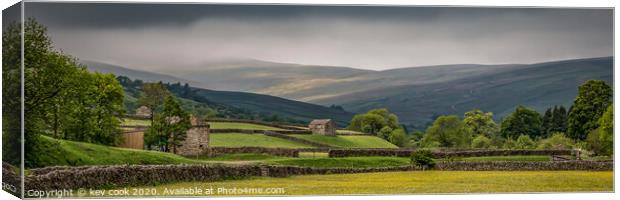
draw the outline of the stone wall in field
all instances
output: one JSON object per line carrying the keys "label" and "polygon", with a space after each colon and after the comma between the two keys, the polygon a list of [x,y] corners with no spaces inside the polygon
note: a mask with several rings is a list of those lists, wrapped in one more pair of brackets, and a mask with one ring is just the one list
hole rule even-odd
{"label": "stone wall in field", "polygon": [[[34,169],[32,174],[26,177],[25,184],[27,189],[45,190],[87,188],[97,188],[103,186],[140,186],[176,182],[199,181],[214,181],[232,179],[237,179],[256,176],[285,177],[295,175],[359,173],[420,170],[420,168],[412,166],[404,166],[373,168],[317,168],[286,166],[246,165],[117,165],[109,166],[64,167],[49,169]],[[558,162],[524,162],[496,161],[494,162],[443,162],[437,163],[436,170],[455,171],[515,170],[573,170],[606,171],[613,170],[613,162],[574,161]]]}
{"label": "stone wall in field", "polygon": [[254,147],[209,147],[204,149],[204,151],[199,155],[205,155],[209,157],[213,157],[224,154],[248,153],[257,154],[265,154],[277,156],[290,157],[299,157],[299,150],[295,149],[283,148],[276,148]]}
{"label": "stone wall in field", "polygon": [[[210,133],[236,133],[255,134],[262,134],[266,131],[264,130],[244,129],[233,129],[230,128],[226,129],[210,129]],[[270,130],[268,131],[284,134],[311,134],[311,131],[307,130]]]}
{"label": "stone wall in field", "polygon": [[[468,157],[491,156],[502,156],[525,155],[547,155],[551,156],[556,155],[570,155],[574,152],[571,150],[460,150],[458,151],[434,151],[433,153],[436,158],[455,157]],[[408,157],[416,150],[410,149],[332,149],[328,152],[330,157],[349,157],[372,156],[387,156]]]}

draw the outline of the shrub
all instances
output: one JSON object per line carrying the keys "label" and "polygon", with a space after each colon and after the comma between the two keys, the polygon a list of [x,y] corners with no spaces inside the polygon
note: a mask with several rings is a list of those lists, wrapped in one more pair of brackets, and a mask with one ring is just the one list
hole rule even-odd
{"label": "shrub", "polygon": [[515,142],[515,148],[518,149],[534,149],[536,146],[536,142],[531,139],[528,135],[520,135]]}
{"label": "shrub", "polygon": [[509,138],[505,140],[503,145],[503,149],[516,149],[517,143],[516,145],[516,141],[511,138]]}
{"label": "shrub", "polygon": [[586,139],[587,145],[586,145],[588,150],[592,151],[595,155],[611,155],[613,152],[613,138],[610,137],[604,132],[600,128],[594,130],[589,133]]}
{"label": "shrub", "polygon": [[431,168],[435,167],[435,162],[433,158],[433,153],[429,150],[417,150],[419,151],[414,151],[411,155],[411,163],[416,166],[418,167],[422,167],[422,169]]}
{"label": "shrub", "polygon": [[491,145],[491,140],[483,135],[480,135],[473,139],[472,144],[472,148],[481,148],[486,149],[490,147]]}
{"label": "shrub", "polygon": [[540,144],[538,145],[538,149],[570,149],[570,148],[574,147],[574,145],[573,141],[565,136],[564,133],[558,132],[556,132],[550,137],[546,139],[540,141]]}

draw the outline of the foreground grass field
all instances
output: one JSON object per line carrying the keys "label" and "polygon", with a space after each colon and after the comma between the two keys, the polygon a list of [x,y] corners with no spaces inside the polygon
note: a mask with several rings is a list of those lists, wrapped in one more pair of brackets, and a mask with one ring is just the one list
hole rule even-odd
{"label": "foreground grass field", "polygon": [[269,147],[276,148],[274,147],[287,148],[312,148],[312,146],[284,139],[268,136],[261,134],[254,134],[232,133],[215,133],[210,135],[210,139],[209,144],[214,147],[241,147],[245,146],[258,147]]}
{"label": "foreground grass field", "polygon": [[208,123],[212,129],[239,129],[260,130],[285,130],[283,129],[269,126],[254,124],[247,123],[229,122],[208,122]]}
{"label": "foreground grass field", "polygon": [[121,148],[112,147],[87,143],[53,139],[46,136],[40,136],[41,146],[41,152],[45,152],[40,155],[42,166],[67,165],[73,166],[82,165],[102,165],[125,164],[193,164],[204,163],[203,161],[191,159],[169,153]]}
{"label": "foreground grass field", "polygon": [[410,164],[409,158],[391,157],[348,157],[344,158],[306,158],[284,159],[267,161],[264,163],[276,165],[298,166],[303,167],[326,168],[336,167],[347,168],[369,168],[380,167],[401,166]]}
{"label": "foreground grass field", "polygon": [[[167,184],[160,185],[155,187],[159,195],[165,190],[196,187],[203,188],[214,188],[217,193],[218,188],[283,188],[285,192],[274,195],[320,195],[375,194],[458,193],[507,193],[540,192],[608,192],[613,191],[613,172],[609,171],[603,172],[579,171],[413,171],[411,172],[393,172],[350,174],[295,176],[286,178],[278,178],[260,177],[244,180],[235,180],[215,182],[190,182]],[[269,195],[271,194],[238,193],[233,196],[246,195]]]}
{"label": "foreground grass field", "polygon": [[350,148],[398,148],[396,145],[392,144],[387,141],[377,137],[371,136],[334,136],[312,135],[290,135],[292,136],[312,141],[329,145],[337,147]]}

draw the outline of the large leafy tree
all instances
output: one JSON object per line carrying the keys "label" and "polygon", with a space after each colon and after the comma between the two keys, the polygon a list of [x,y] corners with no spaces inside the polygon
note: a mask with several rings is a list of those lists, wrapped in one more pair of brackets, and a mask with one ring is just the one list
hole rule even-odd
{"label": "large leafy tree", "polygon": [[470,147],[471,142],[472,138],[471,130],[465,126],[465,124],[460,120],[458,116],[454,115],[448,116],[441,116],[437,118],[431,127],[426,130],[426,134],[422,140],[423,146],[435,146],[432,144],[436,144],[440,147],[444,147],[465,148]]}
{"label": "large leafy tree", "polygon": [[613,104],[607,107],[605,112],[599,120],[599,128],[596,129],[590,132],[587,137],[586,140],[589,150],[593,151],[596,155],[609,155],[613,154]]}
{"label": "large leafy tree", "polygon": [[499,127],[493,119],[493,112],[483,112],[477,108],[473,110],[465,113],[463,121],[466,127],[470,129],[474,135],[483,135],[488,138],[494,138],[499,131]]}
{"label": "large leafy tree", "polygon": [[521,135],[526,135],[532,138],[538,138],[542,136],[543,129],[542,126],[542,119],[539,113],[534,110],[527,108],[523,106],[518,106],[515,111],[504,119],[501,125],[501,133],[504,138],[510,138],[515,139]]}
{"label": "large leafy tree", "polygon": [[149,142],[158,146],[163,151],[176,153],[176,148],[180,146],[182,141],[185,140],[187,130],[191,129],[190,115],[182,109],[174,96],[167,96],[164,102],[162,111],[155,115],[155,120],[151,127],[147,131]]}
{"label": "large leafy tree", "polygon": [[598,121],[612,101],[612,91],[611,87],[601,80],[589,80],[579,87],[577,96],[574,101],[573,106],[568,116],[568,125],[567,136],[573,139],[582,140],[586,139],[588,133],[599,126]]}
{"label": "large leafy tree", "polygon": [[158,107],[162,105],[167,97],[171,96],[170,91],[166,88],[164,84],[160,82],[156,83],[144,83],[142,86],[142,91],[141,95],[138,100],[138,103],[143,106],[145,106],[151,110],[151,121],[153,122],[156,111]]}
{"label": "large leafy tree", "polygon": [[385,127],[389,127],[392,131],[400,128],[398,117],[394,114],[389,112],[387,109],[383,108],[384,109],[375,109],[371,110],[364,114],[359,114],[354,116],[349,125],[348,129],[352,130],[361,131],[373,134],[377,134]]}

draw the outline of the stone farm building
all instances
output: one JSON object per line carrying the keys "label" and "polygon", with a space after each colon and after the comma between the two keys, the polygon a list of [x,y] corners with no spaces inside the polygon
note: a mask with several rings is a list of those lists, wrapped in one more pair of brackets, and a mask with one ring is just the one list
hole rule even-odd
{"label": "stone farm building", "polygon": [[308,127],[312,132],[312,134],[322,135],[335,136],[336,134],[336,124],[333,120],[329,119],[317,119],[312,121],[311,121]]}

